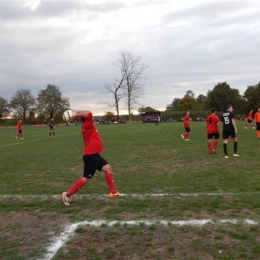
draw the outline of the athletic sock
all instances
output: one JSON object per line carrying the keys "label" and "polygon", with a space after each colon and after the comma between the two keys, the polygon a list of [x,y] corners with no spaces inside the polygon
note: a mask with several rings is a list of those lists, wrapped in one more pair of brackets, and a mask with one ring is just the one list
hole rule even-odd
{"label": "athletic sock", "polygon": [[84,187],[86,183],[84,179],[83,178],[79,178],[81,179],[78,179],[75,183],[70,189],[67,193],[67,195],[65,196],[69,197],[76,193],[77,192],[82,188]]}
{"label": "athletic sock", "polygon": [[211,152],[212,150],[212,146],[211,142],[208,142],[207,144],[208,148],[208,152]]}
{"label": "athletic sock", "polygon": [[223,145],[223,148],[225,156],[227,156],[227,144],[225,142]]}
{"label": "athletic sock", "polygon": [[216,150],[217,146],[218,146],[219,140],[215,140],[214,144],[214,148],[212,149]]}
{"label": "athletic sock", "polygon": [[114,180],[113,174],[112,173],[109,173],[105,174],[105,179],[109,187],[110,193],[116,193],[115,185]]}
{"label": "athletic sock", "polygon": [[260,139],[260,130],[257,130],[257,138]]}
{"label": "athletic sock", "polygon": [[238,144],[235,140],[234,145],[234,154],[238,153],[237,152],[238,146]]}

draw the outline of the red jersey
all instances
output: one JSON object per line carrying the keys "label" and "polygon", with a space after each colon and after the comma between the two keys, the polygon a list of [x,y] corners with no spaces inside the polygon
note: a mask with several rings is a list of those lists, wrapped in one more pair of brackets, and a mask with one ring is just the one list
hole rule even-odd
{"label": "red jersey", "polygon": [[85,146],[83,153],[84,154],[94,154],[103,152],[103,147],[101,138],[93,122],[93,118],[92,113],[89,113],[85,118],[84,122],[83,123],[81,132],[82,132],[84,142]]}
{"label": "red jersey", "polygon": [[184,124],[184,128],[188,128],[190,125],[190,120],[189,115],[187,115],[183,118]]}
{"label": "red jersey", "polygon": [[207,130],[207,134],[214,134],[219,133],[218,128],[219,117],[215,114],[211,114],[206,118]]}
{"label": "red jersey", "polygon": [[22,123],[20,122],[18,122],[17,127],[18,130],[22,130]]}
{"label": "red jersey", "polygon": [[252,112],[249,112],[248,116],[248,120],[252,120],[253,119],[253,115]]}

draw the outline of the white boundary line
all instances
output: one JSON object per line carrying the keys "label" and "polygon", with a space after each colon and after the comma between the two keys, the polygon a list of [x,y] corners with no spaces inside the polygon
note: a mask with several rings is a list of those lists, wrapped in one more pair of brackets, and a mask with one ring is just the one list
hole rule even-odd
{"label": "white boundary line", "polygon": [[89,221],[84,221],[68,225],[64,230],[58,237],[54,238],[54,243],[47,248],[47,252],[41,260],[50,260],[54,257],[57,252],[70,238],[78,227],[78,226],[87,225],[93,227],[99,227],[103,225],[106,225],[110,227],[117,225],[123,226],[127,225],[131,226],[142,225],[150,226],[151,225],[162,225],[166,226],[170,225],[177,226],[202,226],[208,224],[235,224],[258,225],[260,222],[260,220],[256,220],[244,219],[246,220],[226,219],[219,220],[205,219],[199,220],[193,219],[188,220],[173,221],[159,220],[150,220],[152,221],[147,220],[127,221],[107,221],[103,220]]}
{"label": "white boundary line", "polygon": [[[260,196],[260,192],[243,192],[239,193],[186,193],[166,194],[149,194],[121,194],[121,192],[119,197],[127,197],[131,198],[132,197],[141,197],[139,198],[148,197],[184,197],[213,196],[251,196],[255,195],[256,196]],[[52,199],[60,198],[60,195],[44,195],[24,194],[21,195],[17,194],[12,195],[6,194],[0,195],[1,200],[2,199],[25,199],[30,198],[45,199],[54,198]],[[82,198],[86,197],[95,198],[104,198],[108,197],[108,194],[104,195],[92,194],[83,194],[81,195],[74,195],[73,198]]]}

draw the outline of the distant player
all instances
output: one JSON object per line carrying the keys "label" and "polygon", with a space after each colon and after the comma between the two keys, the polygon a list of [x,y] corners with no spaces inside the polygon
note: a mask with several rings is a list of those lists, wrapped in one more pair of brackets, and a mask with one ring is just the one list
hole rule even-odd
{"label": "distant player", "polygon": [[189,114],[190,116],[190,111],[187,111],[187,112],[184,118],[183,119],[184,124],[184,128],[186,132],[185,133],[181,135],[182,139],[186,141],[189,141],[188,136],[189,138],[190,130],[190,119]]}
{"label": "distant player", "polygon": [[251,110],[248,115],[247,122],[245,126],[245,128],[246,130],[248,126],[250,123],[251,128],[254,129],[253,122],[253,110]]}
{"label": "distant player", "polygon": [[17,128],[18,132],[16,136],[15,135],[16,140],[19,136],[21,140],[22,138],[23,140],[22,126],[22,120],[20,120],[17,124]]}
{"label": "distant player", "polygon": [[256,112],[254,117],[256,125],[256,129],[257,137],[258,141],[260,138],[260,108],[258,108],[258,112]]}
{"label": "distant player", "polygon": [[227,150],[227,146],[229,137],[234,141],[234,151],[233,156],[235,157],[239,157],[239,155],[237,153],[238,148],[237,133],[237,129],[235,120],[235,116],[233,112],[233,108],[232,105],[227,105],[227,107],[226,112],[224,112],[221,118],[221,122],[223,123],[223,148],[226,160],[227,159],[229,158]]}
{"label": "distant player", "polygon": [[49,136],[50,138],[52,134],[55,138],[55,126],[54,128],[55,125],[52,117],[49,124],[50,129]]}
{"label": "distant player", "polygon": [[[206,119],[207,130],[207,134],[208,142],[207,141],[208,151],[210,153],[216,153],[216,151],[219,141],[219,118],[216,114],[216,109],[212,109],[211,112],[211,113]],[[212,147],[212,143],[213,137],[215,141],[214,140],[213,150]]]}

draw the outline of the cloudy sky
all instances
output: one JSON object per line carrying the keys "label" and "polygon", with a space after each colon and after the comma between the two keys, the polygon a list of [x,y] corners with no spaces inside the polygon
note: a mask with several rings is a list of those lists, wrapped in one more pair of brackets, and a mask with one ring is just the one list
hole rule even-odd
{"label": "cloudy sky", "polygon": [[[64,96],[70,99],[71,108],[91,110],[97,115],[109,110],[102,102],[112,100],[110,96],[105,94],[105,85],[113,83],[120,75],[115,63],[120,58],[119,51],[129,51],[136,57],[141,56],[141,62],[149,67],[144,72],[142,82],[146,94],[139,100],[140,106],[150,106],[157,109],[164,109],[176,98],[182,98],[187,90],[192,90],[196,97],[200,94],[206,95],[207,91],[220,82],[226,82],[233,88],[237,88],[242,95],[248,86],[258,84],[260,79],[260,1],[184,0],[180,1],[168,0],[71,0],[0,0],[0,96],[9,101],[18,89],[28,89],[35,96],[49,84],[57,85]],[[120,108],[124,114],[125,103],[121,102]]]}

